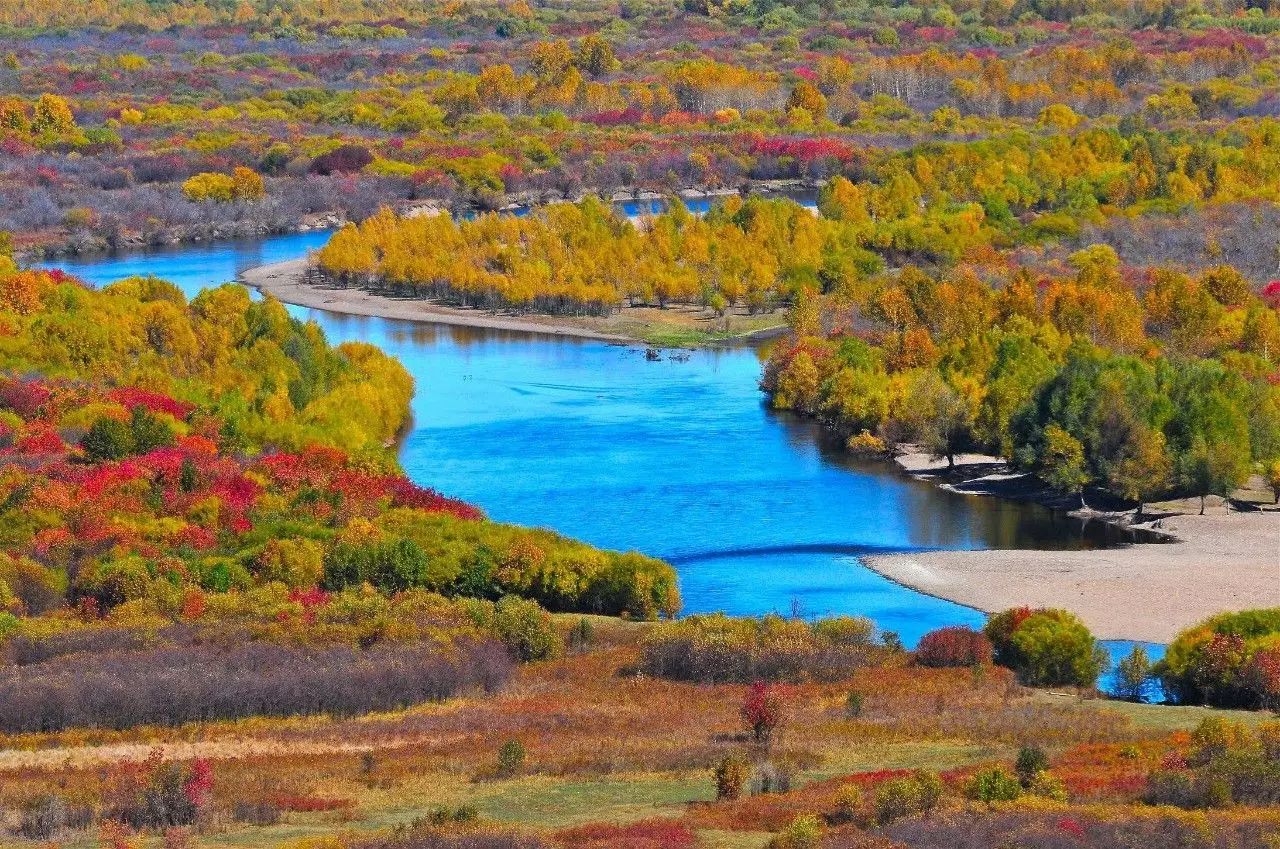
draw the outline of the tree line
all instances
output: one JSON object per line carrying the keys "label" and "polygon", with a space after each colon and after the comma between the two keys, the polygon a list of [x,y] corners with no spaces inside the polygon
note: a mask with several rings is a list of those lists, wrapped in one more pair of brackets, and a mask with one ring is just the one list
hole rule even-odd
{"label": "tree line", "polygon": [[905,442],[920,442],[936,456],[950,460],[964,450],[981,450],[1004,457],[1066,493],[1080,496],[1095,488],[1136,504],[1171,494],[1227,496],[1257,470],[1267,476],[1280,495],[1280,383],[1277,379],[1280,326],[1275,295],[1257,296],[1235,269],[1221,265],[1194,276],[1171,268],[1125,269],[1108,246],[1095,246],[1070,256],[1070,268],[1051,274],[1021,268],[988,282],[968,267],[933,275],[912,267],[876,278],[861,292],[823,297],[811,290],[798,299],[791,316],[796,337],[773,350],[761,383],[775,407],[819,416],[845,435],[852,449],[877,451]]}

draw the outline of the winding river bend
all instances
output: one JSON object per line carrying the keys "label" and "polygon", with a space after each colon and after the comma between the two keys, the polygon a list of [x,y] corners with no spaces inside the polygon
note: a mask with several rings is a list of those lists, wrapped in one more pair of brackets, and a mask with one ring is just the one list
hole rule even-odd
{"label": "winding river bend", "polygon": [[[672,561],[679,571],[686,612],[866,614],[911,645],[926,631],[948,624],[980,624],[982,613],[898,586],[861,565],[860,553],[941,548],[1086,548],[1120,542],[1108,526],[1063,518],[1037,506],[949,493],[911,479],[887,464],[855,462],[835,449],[811,423],[766,410],[757,387],[763,350],[748,346],[690,352],[649,362],[639,349],[578,339],[346,316],[292,307],[293,314],[318,321],[332,341],[359,340],[375,343],[402,360],[417,380],[413,425],[402,446],[402,464],[416,481],[478,504],[497,520],[549,527],[603,547],[637,550]],[[234,279],[247,268],[298,257],[324,243],[327,233],[305,233],[248,242],[232,242],[52,263],[98,285],[136,274],[151,274],[173,281],[188,293]]]}

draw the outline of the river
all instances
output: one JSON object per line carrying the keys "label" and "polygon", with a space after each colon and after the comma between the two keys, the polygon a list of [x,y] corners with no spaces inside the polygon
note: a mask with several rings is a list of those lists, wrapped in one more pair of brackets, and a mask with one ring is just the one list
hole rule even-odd
{"label": "river", "polygon": [[[347,316],[293,307],[293,314],[319,322],[331,341],[368,340],[401,359],[417,380],[412,426],[401,448],[402,465],[413,480],[477,504],[496,520],[545,526],[603,547],[636,550],[672,561],[679,572],[685,612],[856,614],[868,616],[912,645],[927,631],[948,624],[979,625],[985,617],[975,610],[900,587],[861,565],[859,553],[943,548],[1085,548],[1122,542],[1112,526],[1069,519],[1035,505],[950,493],[914,480],[888,464],[854,461],[829,442],[811,422],[768,410],[757,387],[763,350],[750,346],[700,350],[649,361],[639,349],[597,341]],[[53,264],[100,286],[136,273],[169,279],[191,296],[202,288],[231,280],[247,268],[300,256],[324,243],[326,233],[304,233],[253,241],[183,246],[136,254],[60,260]],[[1114,643],[1113,655],[1130,644]]]}

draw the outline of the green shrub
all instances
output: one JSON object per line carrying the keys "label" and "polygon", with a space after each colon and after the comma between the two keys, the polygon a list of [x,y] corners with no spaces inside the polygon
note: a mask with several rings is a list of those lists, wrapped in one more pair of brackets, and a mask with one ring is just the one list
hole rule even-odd
{"label": "green shrub", "polygon": [[930,810],[935,807],[941,797],[943,788],[941,781],[936,773],[921,771],[912,776],[894,779],[884,783],[878,788],[875,799],[876,819],[882,824]]}
{"label": "green shrub", "polygon": [[1221,614],[1210,618],[1180,633],[1169,646],[1164,657],[1154,668],[1168,694],[1180,703],[1207,704],[1224,707],[1277,707],[1280,700],[1280,607]]}
{"label": "green shrub", "polygon": [[850,718],[857,718],[861,716],[864,708],[865,697],[861,692],[850,690],[846,696],[845,709],[846,716]]}
{"label": "green shrub", "polygon": [[325,556],[323,585],[326,589],[337,590],[367,582],[385,592],[401,592],[411,588],[427,586],[430,582],[428,558],[422,548],[412,539],[394,538],[360,545],[342,543],[332,548]]}
{"label": "green shrub", "polygon": [[1031,795],[1056,801],[1063,802],[1067,801],[1068,795],[1065,783],[1059,778],[1046,771],[1039,771],[1032,777],[1026,788]]}
{"label": "green shrub", "polygon": [[974,776],[968,787],[968,793],[970,798],[987,803],[1016,800],[1021,794],[1022,788],[1017,778],[1009,775],[1001,768],[996,767],[991,769],[981,771]]}
{"label": "green shrub", "polygon": [[854,670],[867,665],[884,652],[869,642],[869,632],[853,624],[858,620],[844,620],[831,627],[773,615],[759,618],[734,618],[716,614],[690,617],[653,628],[644,640],[641,667],[645,673],[675,679],[709,683],[726,682],[837,680],[849,677]]}
{"label": "green shrub", "polygon": [[129,425],[114,418],[104,417],[95,421],[81,439],[80,446],[88,460],[98,462],[122,459],[132,454],[134,450],[133,434]]}
{"label": "green shrub", "polygon": [[1032,610],[1022,608],[1003,612],[992,617],[984,630],[994,647],[996,662],[1012,668],[1023,683],[1033,686],[1070,686],[1093,687],[1107,663],[1106,654],[1083,623],[1073,614],[1063,610],[1050,609]]}
{"label": "green shrub", "polygon": [[776,849],[816,849],[821,842],[824,830],[822,821],[817,815],[797,815],[769,844]]}
{"label": "green shrub", "polygon": [[590,647],[594,642],[594,629],[591,623],[585,616],[578,620],[570,631],[567,639],[568,647],[573,650],[584,650]]}
{"label": "green shrub", "polygon": [[1128,701],[1140,701],[1152,673],[1152,666],[1144,646],[1138,645],[1117,665],[1117,678],[1116,695]]}
{"label": "green shrub", "polygon": [[846,784],[837,791],[835,799],[835,818],[842,822],[852,821],[857,815],[862,803],[862,794],[860,788],[854,784]]}
{"label": "green shrub", "polygon": [[537,602],[515,596],[505,596],[496,603],[477,601],[471,603],[467,608],[474,622],[498,636],[518,660],[529,662],[554,658],[562,654],[562,641],[551,617]]}
{"label": "green shrub", "polygon": [[725,756],[716,766],[714,770],[714,779],[716,791],[716,798],[720,800],[734,800],[739,798],[750,774],[750,766],[744,757],[735,753]]}
{"label": "green shrub", "polygon": [[1020,782],[1024,788],[1028,787],[1035,776],[1047,769],[1049,764],[1047,756],[1041,748],[1033,746],[1023,746],[1019,751],[1015,764],[1015,769]]}
{"label": "green shrub", "polygon": [[509,740],[500,747],[497,758],[499,775],[508,777],[513,776],[520,772],[526,760],[526,749],[518,740]]}

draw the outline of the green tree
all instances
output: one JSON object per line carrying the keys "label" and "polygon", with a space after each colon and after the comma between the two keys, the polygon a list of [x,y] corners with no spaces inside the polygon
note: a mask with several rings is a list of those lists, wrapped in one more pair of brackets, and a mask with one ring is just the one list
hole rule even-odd
{"label": "green tree", "polygon": [[1198,435],[1185,455],[1180,458],[1178,472],[1179,483],[1191,494],[1200,498],[1200,516],[1205,514],[1207,495],[1217,495],[1225,499],[1229,498],[1230,492],[1244,480],[1248,471],[1247,457],[1238,444],[1220,441],[1211,443]]}
{"label": "green tree", "polygon": [[1197,360],[1180,364],[1171,375],[1169,392],[1173,413],[1166,429],[1174,450],[1175,475],[1178,485],[1187,493],[1200,498],[1203,515],[1206,496],[1215,494],[1227,499],[1232,490],[1244,482],[1252,470],[1252,443],[1247,411],[1250,389],[1246,382],[1217,361]]}
{"label": "green tree", "polygon": [[617,60],[612,45],[600,36],[595,34],[584,37],[579,44],[573,62],[578,69],[594,78],[599,78],[617,69],[621,63]]}
{"label": "green tree", "polygon": [[1136,519],[1142,519],[1144,502],[1168,489],[1172,479],[1172,461],[1165,447],[1164,433],[1142,425],[1137,425],[1131,430],[1124,455],[1108,466],[1107,479],[1109,488],[1119,496],[1137,502]]}
{"label": "green tree", "polygon": [[175,439],[174,430],[168,422],[141,406],[135,406],[131,413],[130,429],[132,433],[133,451],[139,454],[145,454],[157,448],[172,445]]}
{"label": "green tree", "polygon": [[1057,424],[1051,424],[1044,430],[1044,448],[1038,464],[1040,476],[1051,486],[1068,494],[1079,494],[1081,506],[1085,507],[1084,490],[1092,478],[1088,471],[1082,443]]}
{"label": "green tree", "polygon": [[1265,478],[1274,495],[1275,503],[1280,505],[1280,458],[1270,461],[1265,470]]}
{"label": "green tree", "polygon": [[932,369],[922,373],[909,390],[905,416],[916,438],[932,457],[947,460],[949,468],[954,468],[955,455],[964,451],[972,444],[972,416],[967,402]]}
{"label": "green tree", "polygon": [[1125,700],[1137,702],[1141,699],[1153,668],[1145,648],[1137,644],[1128,655],[1119,661],[1117,667],[1116,694]]}
{"label": "green tree", "polygon": [[94,422],[81,440],[80,445],[87,459],[94,461],[104,461],[121,459],[134,453],[134,440],[133,431],[128,424],[110,417],[103,417]]}

